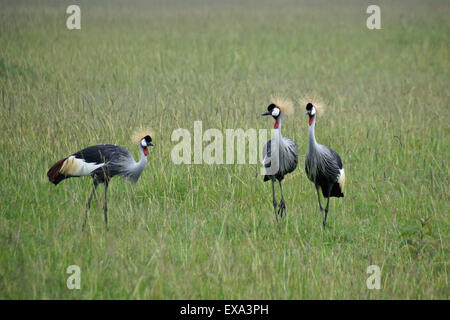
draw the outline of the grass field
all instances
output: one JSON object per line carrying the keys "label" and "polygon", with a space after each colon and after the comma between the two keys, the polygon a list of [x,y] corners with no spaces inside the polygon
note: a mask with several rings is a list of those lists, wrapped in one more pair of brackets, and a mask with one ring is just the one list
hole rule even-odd
{"label": "grass field", "polygon": [[[157,2],[81,1],[81,30],[67,31],[65,10],[71,2],[31,2],[0,1],[0,128],[0,299],[449,299],[449,293],[449,78],[449,1],[380,1],[382,30],[367,30],[367,1],[251,1],[162,1]],[[181,127],[192,131],[194,122],[201,119],[204,129],[271,129],[274,121],[261,117],[275,92],[296,100],[309,90],[318,93],[327,103],[327,111],[315,126],[318,142],[333,147],[342,157],[347,177],[345,199],[332,199],[327,230],[323,231],[314,188],[302,168],[307,148],[307,118],[301,105],[284,123],[283,134],[297,142],[300,158],[298,169],[283,182],[288,212],[287,218],[277,224],[272,211],[270,183],[262,183],[258,165],[176,165],[171,162],[172,131]],[[47,180],[46,171],[55,161],[92,144],[113,143],[127,147],[137,158],[139,148],[130,142],[130,135],[140,124],[152,127],[156,146],[150,150],[149,164],[136,186],[115,177],[109,189],[110,231],[104,231],[102,186],[84,233],[80,232],[86,202],[91,189],[91,178],[66,180],[56,187]],[[381,269],[381,290],[368,290],[366,267],[377,264]],[[67,290],[67,266],[78,265],[81,269],[81,290]]]}

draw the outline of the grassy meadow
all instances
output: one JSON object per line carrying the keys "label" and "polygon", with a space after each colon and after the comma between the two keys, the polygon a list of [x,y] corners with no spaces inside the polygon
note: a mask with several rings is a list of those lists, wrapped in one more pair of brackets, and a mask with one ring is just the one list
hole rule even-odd
{"label": "grassy meadow", "polygon": [[[68,1],[0,1],[0,252],[0,299],[449,299],[449,164],[450,153],[449,62],[450,5],[448,1],[380,1],[382,30],[366,29],[368,1],[187,1],[81,1],[81,30],[66,30]],[[288,214],[284,220],[276,224],[272,206],[270,182],[263,184],[258,165],[246,164],[234,165],[174,164],[171,159],[173,129],[185,128],[193,132],[194,121],[202,121],[203,129],[216,128],[225,133],[225,129],[271,129],[274,121],[259,115],[266,110],[271,94],[282,94],[296,101],[306,92],[316,92],[328,103],[325,115],[316,121],[317,142],[330,146],[341,155],[347,176],[345,198],[331,200],[327,229],[323,232],[315,191],[304,171],[304,156],[307,150],[307,119],[303,106],[296,105],[296,112],[283,123],[283,134],[298,143],[299,167],[283,181]],[[103,219],[103,185],[99,189],[85,232],[80,232],[85,208],[92,184],[90,177],[66,180],[56,187],[47,180],[46,172],[56,161],[92,144],[111,143],[122,145],[138,157],[138,146],[129,141],[134,129],[142,125],[153,128],[155,147],[150,150],[149,164],[136,185],[115,177],[109,187],[109,232],[105,231]],[[381,269],[381,290],[368,290],[366,267],[377,264]],[[78,265],[81,269],[81,290],[67,290],[67,266]]]}

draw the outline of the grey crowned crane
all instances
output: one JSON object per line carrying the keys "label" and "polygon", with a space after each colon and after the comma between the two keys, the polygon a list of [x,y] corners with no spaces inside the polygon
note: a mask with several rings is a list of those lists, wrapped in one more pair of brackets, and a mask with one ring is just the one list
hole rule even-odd
{"label": "grey crowned crane", "polygon": [[154,146],[151,136],[146,132],[141,131],[134,134],[134,140],[139,143],[140,153],[140,159],[137,163],[130,152],[126,149],[120,146],[108,144],[98,145],[88,147],[58,161],[48,170],[47,175],[50,181],[56,185],[65,179],[73,177],[91,176],[93,180],[93,188],[86,205],[85,215],[82,230],[84,230],[91,201],[95,193],[97,186],[102,182],[105,186],[104,216],[106,229],[108,231],[107,200],[107,194],[109,182],[113,176],[121,176],[130,180],[136,183],[147,164],[149,151],[148,146]]}
{"label": "grey crowned crane", "polygon": [[[345,174],[341,158],[335,151],[328,147],[317,143],[314,134],[315,125],[317,116],[323,112],[321,104],[317,103],[313,104],[308,102],[306,106],[306,113],[309,117],[308,140],[308,150],[305,161],[305,170],[308,177],[314,184],[317,192],[319,207],[322,216],[323,228],[326,228],[330,197],[344,197],[343,191],[345,182]],[[327,203],[324,215],[320,197],[320,189],[325,198],[327,198]]]}
{"label": "grey crowned crane", "polygon": [[[274,212],[277,222],[279,215],[281,219],[286,212],[286,207],[283,195],[282,185],[282,181],[287,173],[288,174],[296,169],[298,162],[298,150],[295,142],[288,138],[282,136],[281,131],[283,121],[285,116],[293,112],[293,106],[292,102],[286,99],[279,98],[275,98],[271,104],[267,107],[267,112],[263,113],[262,116],[271,116],[275,119],[274,132],[274,138],[267,142],[263,149],[263,160],[266,172],[264,176],[264,182],[271,180],[272,184],[273,204]],[[280,188],[281,199],[278,207],[275,195],[275,180],[278,180]]]}

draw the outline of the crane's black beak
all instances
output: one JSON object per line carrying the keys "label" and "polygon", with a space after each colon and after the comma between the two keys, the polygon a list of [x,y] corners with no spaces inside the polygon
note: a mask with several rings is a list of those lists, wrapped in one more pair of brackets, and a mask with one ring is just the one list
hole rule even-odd
{"label": "crane's black beak", "polygon": [[266,112],[260,115],[263,116],[267,116],[273,114],[269,111]]}
{"label": "crane's black beak", "polygon": [[150,143],[149,141],[148,146],[154,146],[154,145],[151,141]]}

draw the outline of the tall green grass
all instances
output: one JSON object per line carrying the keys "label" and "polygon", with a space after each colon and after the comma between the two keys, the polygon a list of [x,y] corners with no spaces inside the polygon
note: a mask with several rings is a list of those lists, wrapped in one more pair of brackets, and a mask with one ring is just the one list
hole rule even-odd
{"label": "tall green grass", "polygon": [[[352,299],[449,299],[448,269],[449,247],[449,21],[450,6],[444,1],[419,2],[381,1],[382,30],[366,30],[366,1],[205,2],[201,1],[119,2],[81,2],[81,31],[67,31],[65,9],[71,2],[2,2],[0,14],[0,151],[0,299],[241,299]],[[283,125],[283,134],[297,142],[300,155],[299,168],[283,182],[288,214],[278,225],[273,214],[270,183],[263,183],[255,165],[174,165],[170,159],[172,131],[180,127],[192,130],[194,121],[202,120],[204,129],[271,128],[273,122],[259,116],[267,107],[271,93],[282,93],[294,99],[311,90],[327,100],[327,111],[315,127],[318,141],[335,149],[343,159],[347,180],[344,199],[332,199],[327,230],[323,232],[314,189],[303,171],[303,157],[307,149],[307,122],[302,105]],[[46,172],[55,161],[91,144],[114,143],[127,147],[137,158],[138,149],[129,139],[134,128],[149,124],[155,133],[148,166],[135,186],[115,177],[109,189],[110,232],[104,230],[101,187],[84,233],[80,232],[85,205],[91,186],[90,178],[68,180],[55,187],[47,181]],[[66,289],[66,267],[75,264],[81,267],[81,290]],[[366,267],[374,264],[381,267],[381,290],[366,289]]]}

